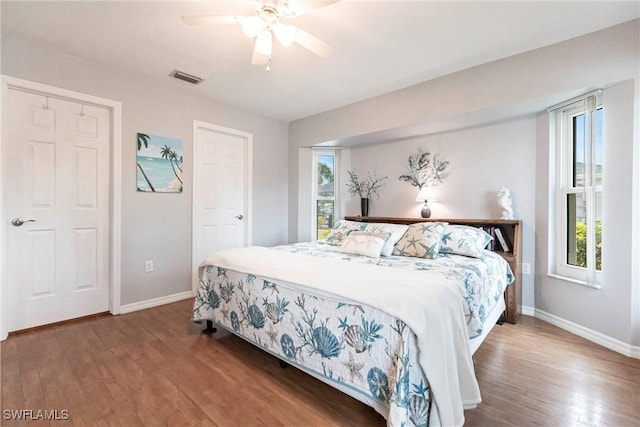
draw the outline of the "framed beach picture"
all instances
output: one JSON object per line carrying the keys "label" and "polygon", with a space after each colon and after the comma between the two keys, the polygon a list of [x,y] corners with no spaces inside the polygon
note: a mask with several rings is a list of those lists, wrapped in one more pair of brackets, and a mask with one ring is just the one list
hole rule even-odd
{"label": "framed beach picture", "polygon": [[138,133],[137,136],[137,191],[144,192],[182,193],[183,189],[183,145],[182,140],[160,136]]}

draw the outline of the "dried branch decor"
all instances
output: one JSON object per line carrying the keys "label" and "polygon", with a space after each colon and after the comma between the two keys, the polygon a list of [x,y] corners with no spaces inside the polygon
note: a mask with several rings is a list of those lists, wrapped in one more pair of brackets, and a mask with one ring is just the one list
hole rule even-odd
{"label": "dried branch decor", "polygon": [[445,161],[441,160],[438,154],[434,154],[432,158],[430,152],[423,152],[420,148],[417,154],[410,156],[408,160],[409,165],[407,173],[400,176],[399,180],[405,181],[420,189],[424,187],[432,187],[441,184],[448,175],[447,169],[449,165],[449,161]]}
{"label": "dried branch decor", "polygon": [[384,186],[388,176],[378,177],[375,171],[373,173],[369,172],[367,178],[361,181],[358,177],[355,171],[348,171],[349,179],[346,185],[348,190],[351,195],[355,196],[357,195],[362,198],[373,198],[371,197],[379,198],[379,195],[378,191]]}

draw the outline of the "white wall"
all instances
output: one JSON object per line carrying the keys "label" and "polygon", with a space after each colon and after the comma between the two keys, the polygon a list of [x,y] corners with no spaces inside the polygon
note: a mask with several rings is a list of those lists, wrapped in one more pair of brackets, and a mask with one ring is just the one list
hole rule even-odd
{"label": "white wall", "polygon": [[[287,124],[219,104],[188,94],[184,87],[185,83],[173,80],[157,81],[145,79],[28,44],[23,41],[2,39],[2,74],[118,101],[122,103],[123,124],[122,177],[122,258],[121,303],[125,305],[191,290],[191,179],[192,135],[193,119],[253,133],[253,212],[249,218],[252,222],[254,244],[271,245],[285,243],[287,239],[288,133]],[[136,192],[136,135],[137,131],[183,139],[185,164],[184,192],[180,194],[163,194],[141,193]],[[144,273],[144,260],[155,260],[155,273]]]}
{"label": "white wall", "polygon": [[[640,258],[640,202],[638,198],[640,175],[638,129],[640,67],[640,20],[634,20],[614,27],[438,78],[407,88],[293,122],[290,126],[290,209],[289,240],[296,240],[301,234],[295,209],[300,205],[297,178],[308,172],[298,167],[298,150],[302,147],[396,141],[387,148],[373,147],[369,149],[352,149],[352,165],[372,165],[383,158],[387,161],[394,157],[407,157],[417,135],[434,135],[419,138],[419,142],[447,153],[452,164],[466,165],[468,161],[460,147],[475,149],[480,164],[489,164],[495,160],[497,147],[505,148],[498,156],[516,159],[516,164],[525,166],[523,179],[512,185],[503,181],[499,173],[482,176],[476,171],[473,183],[480,191],[474,195],[465,187],[469,181],[454,181],[454,174],[447,184],[455,199],[434,209],[434,216],[479,216],[492,214],[481,194],[502,185],[511,186],[515,194],[516,216],[525,220],[524,250],[525,262],[530,261],[535,273],[533,294],[531,279],[525,278],[524,304],[534,304],[539,309],[568,323],[573,323],[626,344],[637,346],[640,342],[640,285],[638,262]],[[545,149],[549,139],[549,128],[544,115],[535,121],[520,118],[543,112],[550,106],[591,90],[611,87],[607,102],[626,118],[612,123],[609,133],[616,136],[615,153],[610,153],[610,180],[607,228],[610,238],[608,260],[610,270],[605,291],[596,291],[583,287],[566,290],[567,285],[546,277],[545,266],[539,261],[548,259],[548,183],[549,159]],[[491,147],[484,151],[464,137],[478,136]],[[392,206],[397,195],[389,187],[384,194],[385,204]],[[387,214],[380,204],[372,206],[372,214]],[[410,204],[395,208],[398,214],[411,211]],[[414,137],[411,143],[403,141],[406,136]],[[490,125],[485,129],[475,127],[482,123]],[[618,104],[612,100],[619,97],[625,100]],[[514,141],[522,138],[526,141],[519,144]],[[358,213],[353,204],[350,213]],[[616,84],[631,81],[621,87]]]}
{"label": "white wall", "polygon": [[[376,171],[378,175],[385,175],[390,177],[381,192],[381,198],[372,202],[370,209],[370,216],[419,216],[422,203],[415,201],[418,189],[397,178],[407,170],[409,156],[417,153],[418,149],[434,154],[438,153],[442,159],[450,161],[449,174],[443,184],[433,189],[438,201],[430,203],[433,217],[466,218],[499,218],[500,210],[496,201],[496,193],[504,185],[512,190],[515,217],[521,218],[534,211],[535,165],[531,160],[535,153],[535,119],[533,116],[503,123],[476,127],[371,146],[358,147],[351,149],[351,169],[356,169],[359,175],[365,175],[367,171]],[[348,214],[359,214],[359,201],[351,197]],[[529,219],[533,222],[532,214]]]}

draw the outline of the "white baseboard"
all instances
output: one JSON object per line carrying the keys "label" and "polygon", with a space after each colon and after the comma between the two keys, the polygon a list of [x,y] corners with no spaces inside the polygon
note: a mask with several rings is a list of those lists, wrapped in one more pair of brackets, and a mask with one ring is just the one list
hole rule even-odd
{"label": "white baseboard", "polygon": [[535,315],[535,309],[534,307],[526,306],[522,306],[521,309],[521,314],[524,315],[534,317]]}
{"label": "white baseboard", "polygon": [[147,300],[124,305],[120,306],[120,314],[124,314],[129,313],[136,311],[155,307],[179,301],[193,297],[193,291],[187,291],[179,293]]}
{"label": "white baseboard", "polygon": [[[526,307],[526,312],[524,307],[522,307],[522,313],[526,315],[532,315],[537,318],[579,336],[604,347],[632,358],[640,358],[640,346],[634,346],[603,334],[592,330],[580,325],[541,310],[530,307]],[[532,311],[534,314],[527,314]]]}

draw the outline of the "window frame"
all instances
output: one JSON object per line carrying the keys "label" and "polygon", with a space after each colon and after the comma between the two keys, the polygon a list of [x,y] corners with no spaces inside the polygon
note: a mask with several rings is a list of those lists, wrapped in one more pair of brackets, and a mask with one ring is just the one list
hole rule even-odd
{"label": "window frame", "polygon": [[[601,91],[597,91],[572,100],[549,110],[552,114],[551,124],[555,127],[555,149],[556,183],[552,188],[555,192],[555,225],[549,228],[552,235],[549,241],[552,261],[550,275],[565,280],[597,289],[601,288],[601,271],[588,266],[596,263],[596,203],[599,194],[602,201],[602,182],[595,184],[596,176],[595,162],[596,154],[596,133],[597,111],[602,109]],[[570,194],[583,194],[585,199],[585,221],[587,225],[586,246],[587,268],[570,264],[567,260],[569,243],[569,221],[568,217],[569,207],[568,198]],[[573,119],[585,113],[586,126],[584,140],[586,145],[583,172],[583,186],[577,186],[574,182],[575,151],[574,146],[574,132]]]}
{"label": "window frame", "polygon": [[[333,219],[334,225],[339,217],[339,161],[338,150],[332,149],[312,149],[312,173],[311,186],[312,190],[311,203],[311,208],[312,240],[318,240],[318,216],[317,207],[319,201],[333,201]],[[318,171],[318,161],[320,156],[326,156],[328,155],[333,156],[333,163],[334,190],[333,197],[318,197],[317,187]]]}

